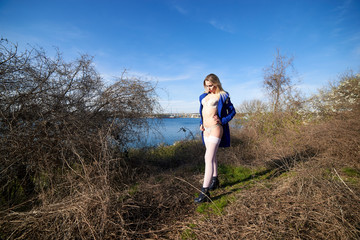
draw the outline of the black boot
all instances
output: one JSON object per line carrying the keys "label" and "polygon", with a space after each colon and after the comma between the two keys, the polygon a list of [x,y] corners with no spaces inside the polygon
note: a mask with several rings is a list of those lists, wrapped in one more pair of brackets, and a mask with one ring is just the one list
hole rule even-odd
{"label": "black boot", "polygon": [[217,189],[219,186],[219,181],[217,175],[216,177],[212,177],[211,184],[210,182],[209,190],[212,190],[210,191]]}
{"label": "black boot", "polygon": [[198,198],[195,198],[195,203],[199,203],[206,202],[210,201],[210,194],[208,190],[208,188],[202,188],[201,192]]}

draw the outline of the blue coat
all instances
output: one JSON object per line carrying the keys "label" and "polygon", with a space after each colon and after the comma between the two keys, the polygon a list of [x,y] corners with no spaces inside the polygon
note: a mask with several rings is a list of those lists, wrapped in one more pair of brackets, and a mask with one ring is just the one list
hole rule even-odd
{"label": "blue coat", "polygon": [[[224,94],[220,94],[220,97],[217,108],[218,111],[218,115],[221,121],[221,123],[223,127],[223,135],[219,146],[222,147],[229,147],[230,145],[230,138],[229,121],[235,116],[236,112],[234,107],[230,100],[229,94],[227,92]],[[205,98],[208,94],[209,93],[204,93],[199,97],[200,103],[200,115],[201,117],[200,124],[203,124],[203,120],[202,111],[203,106],[201,102],[203,98]],[[204,143],[203,135],[202,131],[202,137]]]}

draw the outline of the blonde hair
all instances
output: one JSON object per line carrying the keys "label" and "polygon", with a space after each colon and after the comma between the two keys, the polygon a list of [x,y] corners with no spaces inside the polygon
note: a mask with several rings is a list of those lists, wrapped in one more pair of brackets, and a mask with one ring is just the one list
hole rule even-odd
{"label": "blonde hair", "polygon": [[220,81],[217,75],[216,75],[212,73],[208,75],[207,75],[203,82],[204,88],[206,93],[209,91],[207,90],[205,82],[208,81],[214,85],[215,87],[216,85],[216,92],[217,94],[221,93],[219,94],[224,94],[226,93],[224,89],[223,89]]}

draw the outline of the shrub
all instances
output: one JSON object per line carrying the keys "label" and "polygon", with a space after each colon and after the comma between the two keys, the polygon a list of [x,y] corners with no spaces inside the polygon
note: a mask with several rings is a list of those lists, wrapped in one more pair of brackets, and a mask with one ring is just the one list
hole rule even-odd
{"label": "shrub", "polygon": [[309,105],[310,110],[314,111],[319,117],[328,117],[329,115],[333,115],[340,112],[352,111],[358,107],[360,103],[360,73],[356,74],[350,71],[340,75],[339,80],[332,83],[320,90],[318,94],[310,98]]}
{"label": "shrub", "polygon": [[[67,171],[72,169],[76,171],[86,165],[95,162],[101,162],[106,149],[123,149],[128,142],[136,140],[139,134],[132,129],[140,129],[147,124],[144,117],[157,110],[155,89],[152,83],[135,78],[127,78],[123,76],[115,79],[113,84],[106,84],[95,68],[91,57],[83,55],[71,62],[66,62],[59,52],[52,58],[47,56],[44,50],[34,48],[20,52],[17,46],[3,39],[0,43],[0,175],[2,199],[10,206],[18,203],[23,196],[29,197],[44,190],[48,187],[64,181],[63,177]],[[106,142],[110,143],[105,149]]]}

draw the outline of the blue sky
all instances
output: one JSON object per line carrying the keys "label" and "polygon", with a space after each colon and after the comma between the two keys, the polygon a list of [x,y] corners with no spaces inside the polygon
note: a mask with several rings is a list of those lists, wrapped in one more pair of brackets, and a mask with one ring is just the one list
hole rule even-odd
{"label": "blue sky", "polygon": [[300,80],[299,88],[306,94],[312,93],[350,68],[358,73],[360,69],[360,0],[354,0],[217,0],[103,0],[99,1],[87,0],[0,0],[0,36],[23,47],[28,44],[45,48],[51,57],[54,53],[54,47],[58,47],[67,60],[73,60],[81,54],[88,54],[94,57],[96,67],[106,81],[112,82],[114,76],[120,76],[126,68],[129,76],[137,76],[143,79],[157,82],[159,101],[166,112],[198,112],[198,96],[203,92],[202,81],[208,73],[216,73],[222,82],[224,89],[228,91],[235,106],[239,106],[245,100],[264,99],[264,94],[262,89],[263,69],[271,64],[278,47],[283,55],[294,56],[294,65],[297,71],[296,81]]}

